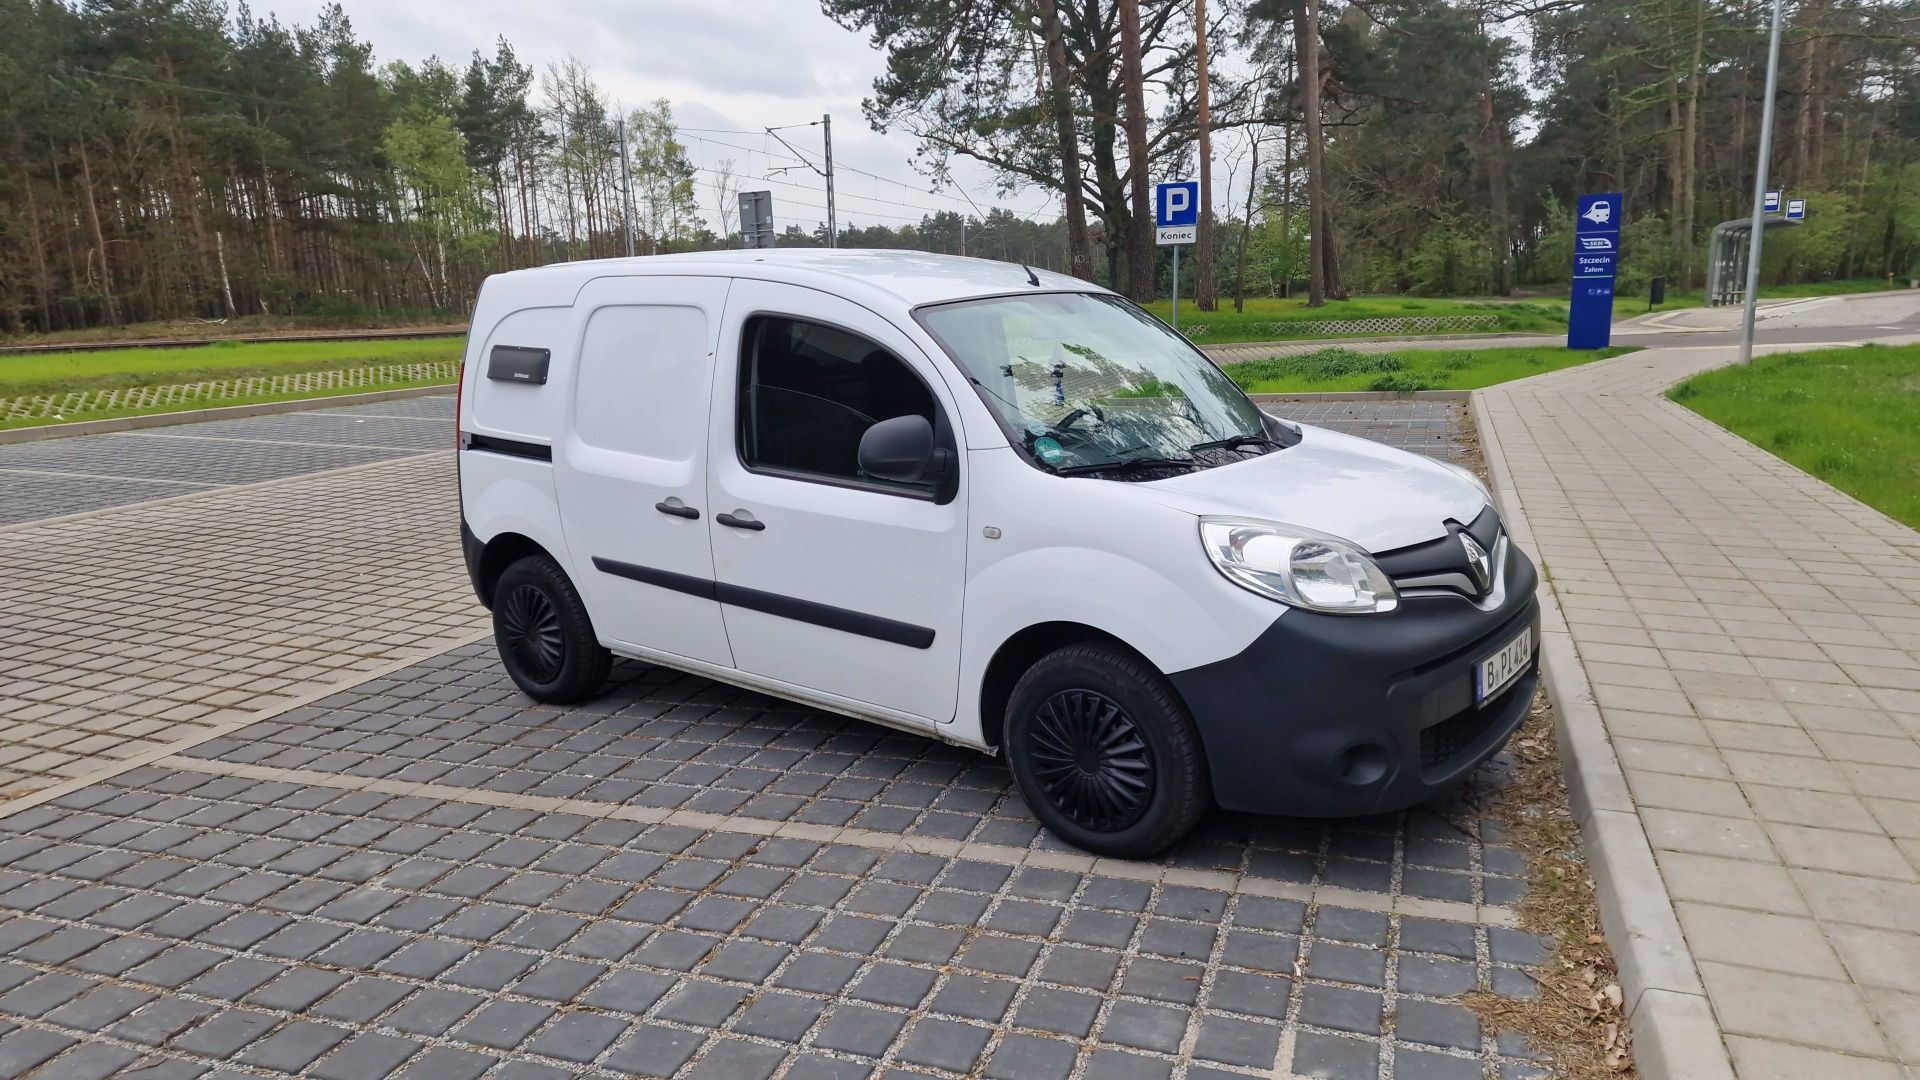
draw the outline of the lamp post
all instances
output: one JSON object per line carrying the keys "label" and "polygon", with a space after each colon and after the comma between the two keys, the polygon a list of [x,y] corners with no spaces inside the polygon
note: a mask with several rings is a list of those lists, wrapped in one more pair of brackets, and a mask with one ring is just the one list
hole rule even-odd
{"label": "lamp post", "polygon": [[1760,275],[1764,229],[1765,196],[1769,185],[1769,171],[1780,48],[1782,35],[1784,0],[1772,0],[1770,40],[1759,141],[1751,221],[1752,225],[1745,287],[1739,363],[1750,366],[1753,352],[1756,302]]}

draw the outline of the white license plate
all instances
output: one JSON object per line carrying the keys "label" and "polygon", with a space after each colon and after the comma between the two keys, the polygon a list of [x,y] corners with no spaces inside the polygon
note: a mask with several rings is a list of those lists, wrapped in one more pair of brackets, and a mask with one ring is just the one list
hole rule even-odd
{"label": "white license plate", "polygon": [[1476,704],[1483,702],[1502,691],[1525,671],[1533,656],[1534,643],[1530,627],[1477,664],[1475,670]]}

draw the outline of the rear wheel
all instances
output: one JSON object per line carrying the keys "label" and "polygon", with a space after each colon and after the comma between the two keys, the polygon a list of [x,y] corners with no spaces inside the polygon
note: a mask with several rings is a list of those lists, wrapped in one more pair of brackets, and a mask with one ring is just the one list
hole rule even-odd
{"label": "rear wheel", "polygon": [[1065,647],[1041,659],[1016,683],[1007,705],[1005,750],[1020,792],[1045,827],[1070,843],[1097,854],[1135,858],[1159,853],[1190,831],[1211,801],[1200,743],[1185,709],[1164,677],[1133,655],[1108,645],[1089,644]]}
{"label": "rear wheel", "polygon": [[515,561],[501,574],[493,594],[494,637],[503,665],[514,682],[529,696],[542,703],[569,704],[592,698],[605,682],[611,666],[611,653],[599,644],[583,603],[563,571],[546,555],[534,555]]}

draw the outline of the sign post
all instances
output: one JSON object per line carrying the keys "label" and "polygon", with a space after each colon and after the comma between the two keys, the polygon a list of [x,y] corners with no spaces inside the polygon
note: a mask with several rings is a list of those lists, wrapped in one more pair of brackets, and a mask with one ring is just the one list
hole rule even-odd
{"label": "sign post", "polygon": [[1568,347],[1574,349],[1601,349],[1609,345],[1613,310],[1613,299],[1624,206],[1621,192],[1581,195],[1577,213],[1568,340]]}
{"label": "sign post", "polygon": [[1177,331],[1179,324],[1179,247],[1196,242],[1199,211],[1199,186],[1197,181],[1170,181],[1154,185],[1154,211],[1157,246],[1174,246],[1173,262],[1172,325]]}

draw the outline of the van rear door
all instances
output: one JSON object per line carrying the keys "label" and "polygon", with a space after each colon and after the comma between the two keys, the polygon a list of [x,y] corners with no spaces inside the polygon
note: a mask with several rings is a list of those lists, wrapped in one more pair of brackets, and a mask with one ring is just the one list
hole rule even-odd
{"label": "van rear door", "polygon": [[713,595],[714,566],[708,532],[706,444],[716,344],[729,287],[727,278],[629,276],[595,279],[578,295],[579,363],[554,459],[556,482],[568,544],[580,571],[576,579],[599,633],[609,644],[636,646],[724,666],[734,664],[719,605]]}

